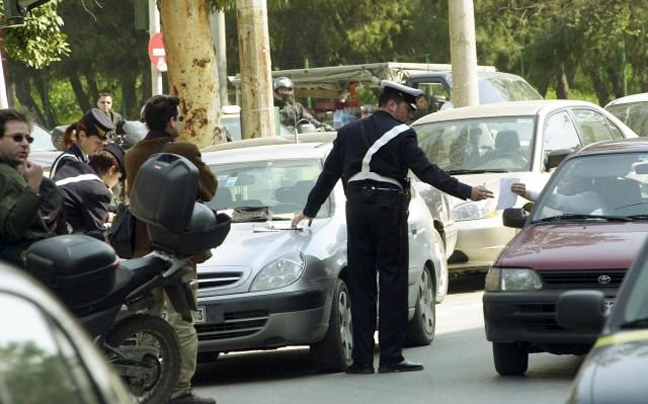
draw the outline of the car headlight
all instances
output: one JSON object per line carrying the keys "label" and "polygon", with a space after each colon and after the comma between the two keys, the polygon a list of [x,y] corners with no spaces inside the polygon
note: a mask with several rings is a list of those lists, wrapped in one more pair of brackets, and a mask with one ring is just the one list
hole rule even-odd
{"label": "car headlight", "polygon": [[251,291],[257,291],[275,289],[287,286],[297,281],[302,274],[305,268],[306,260],[302,253],[298,252],[294,252],[279,258],[265,266],[261,270],[252,283],[251,287]]}
{"label": "car headlight", "polygon": [[535,270],[520,268],[501,268],[491,267],[486,275],[485,284],[485,290],[493,292],[504,291],[526,291],[539,290],[543,288],[542,280]]}
{"label": "car headlight", "polygon": [[482,219],[488,218],[496,216],[495,205],[489,200],[484,200],[480,201],[470,201],[461,203],[455,206],[453,210],[455,221],[464,221]]}

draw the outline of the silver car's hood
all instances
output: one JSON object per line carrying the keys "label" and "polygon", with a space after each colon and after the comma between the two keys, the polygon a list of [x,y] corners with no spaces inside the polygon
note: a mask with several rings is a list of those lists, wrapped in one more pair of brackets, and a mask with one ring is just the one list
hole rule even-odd
{"label": "silver car's hood", "polygon": [[213,257],[203,263],[198,267],[221,267],[238,266],[257,267],[262,266],[276,258],[296,250],[305,251],[313,235],[323,227],[325,220],[314,221],[312,228],[305,226],[298,230],[290,230],[290,221],[243,223],[233,223],[230,231],[224,242],[218,247],[212,250]]}

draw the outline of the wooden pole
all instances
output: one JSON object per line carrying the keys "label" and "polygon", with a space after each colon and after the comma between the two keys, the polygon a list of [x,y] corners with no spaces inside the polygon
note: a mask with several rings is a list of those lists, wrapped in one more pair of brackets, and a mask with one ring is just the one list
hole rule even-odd
{"label": "wooden pole", "polygon": [[275,120],[273,100],[270,50],[266,0],[236,0],[240,67],[242,129],[243,139],[252,138],[275,136]]}
{"label": "wooden pole", "polygon": [[479,98],[477,72],[477,61],[475,31],[474,9],[473,0],[448,0],[449,8],[449,20],[450,42],[451,58],[453,77],[452,101],[455,107],[470,106],[479,104]]}

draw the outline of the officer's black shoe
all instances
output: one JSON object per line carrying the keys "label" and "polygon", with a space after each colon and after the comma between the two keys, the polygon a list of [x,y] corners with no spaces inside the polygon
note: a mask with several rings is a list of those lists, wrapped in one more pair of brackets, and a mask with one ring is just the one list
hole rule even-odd
{"label": "officer's black shoe", "polygon": [[381,365],[378,370],[379,373],[391,373],[400,372],[419,371],[424,369],[423,365],[418,363],[408,361],[407,359],[402,359],[404,360],[396,364],[391,364]]}
{"label": "officer's black shoe", "polygon": [[373,374],[374,372],[374,368],[372,365],[364,364],[358,364],[354,363],[354,364],[346,368],[345,373],[350,374]]}

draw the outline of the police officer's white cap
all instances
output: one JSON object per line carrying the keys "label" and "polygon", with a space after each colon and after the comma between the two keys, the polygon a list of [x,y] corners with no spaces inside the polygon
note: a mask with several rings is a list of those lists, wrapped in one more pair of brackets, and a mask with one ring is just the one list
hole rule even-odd
{"label": "police officer's white cap", "polygon": [[389,93],[394,94],[402,98],[409,103],[411,107],[415,110],[417,109],[416,104],[416,98],[424,93],[421,90],[407,86],[394,82],[386,80],[382,80],[380,84],[383,88],[383,93]]}

